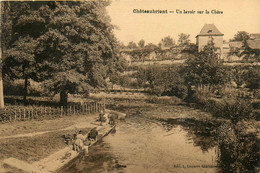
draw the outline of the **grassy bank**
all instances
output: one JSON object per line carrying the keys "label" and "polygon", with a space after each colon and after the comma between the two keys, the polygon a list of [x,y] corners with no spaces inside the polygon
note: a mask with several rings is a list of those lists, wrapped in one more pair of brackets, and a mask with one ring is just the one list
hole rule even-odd
{"label": "grassy bank", "polygon": [[43,120],[39,121],[35,120],[25,121],[18,121],[1,123],[0,130],[0,135],[1,137],[13,135],[17,135],[27,133],[33,133],[40,132],[57,130],[65,128],[84,121],[88,121],[88,119],[94,116],[98,116],[95,114],[92,114],[88,115],[79,115],[65,116],[61,118],[52,119],[50,120]]}
{"label": "grassy bank", "polygon": [[[12,157],[26,161],[30,163],[37,161],[44,158],[53,153],[67,146],[62,135],[67,134],[72,134],[78,132],[78,130],[82,130],[85,135],[92,127],[85,127],[81,125],[84,123],[88,123],[93,122],[97,116],[95,113],[91,115],[73,115],[73,116],[50,120],[37,121],[33,120],[32,121],[16,122],[1,124],[0,129],[1,137],[11,137],[9,138],[4,138],[0,140],[0,160]],[[10,136],[22,134],[27,134],[31,132],[30,136],[24,137],[12,137]],[[34,134],[38,132],[43,132],[43,134]]]}

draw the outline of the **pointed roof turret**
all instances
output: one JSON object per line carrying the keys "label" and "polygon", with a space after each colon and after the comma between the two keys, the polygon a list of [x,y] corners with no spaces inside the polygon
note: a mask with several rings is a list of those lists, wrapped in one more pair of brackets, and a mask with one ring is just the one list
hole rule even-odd
{"label": "pointed roof turret", "polygon": [[214,24],[205,24],[198,35],[195,37],[200,36],[222,36],[225,35],[221,33]]}

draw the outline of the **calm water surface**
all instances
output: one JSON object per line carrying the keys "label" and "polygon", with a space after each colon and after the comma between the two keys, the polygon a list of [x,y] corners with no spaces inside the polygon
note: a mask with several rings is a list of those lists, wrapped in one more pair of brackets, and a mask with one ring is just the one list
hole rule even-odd
{"label": "calm water surface", "polygon": [[[216,168],[213,167],[216,165],[216,156],[214,147],[208,148],[207,151],[203,150],[193,142],[193,139],[190,134],[179,125],[169,128],[160,123],[143,118],[137,117],[132,117],[123,122],[118,123],[115,132],[108,135],[90,149],[89,156],[83,156],[76,161],[68,168],[63,172],[109,172],[144,173],[159,172],[157,173],[166,172],[216,172]],[[214,168],[202,168],[205,166],[211,166]]]}

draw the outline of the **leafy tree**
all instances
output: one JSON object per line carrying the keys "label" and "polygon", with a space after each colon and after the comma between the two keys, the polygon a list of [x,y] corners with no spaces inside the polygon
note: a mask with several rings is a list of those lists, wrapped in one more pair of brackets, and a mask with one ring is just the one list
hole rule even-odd
{"label": "leafy tree", "polygon": [[5,75],[7,75],[13,79],[18,78],[24,79],[24,103],[26,104],[27,89],[29,84],[29,79],[37,80],[36,66],[36,62],[35,49],[37,45],[37,38],[44,28],[44,21],[40,14],[39,8],[42,4],[42,2],[33,3],[31,2],[6,2],[4,3],[10,7],[4,11],[6,23],[3,28],[2,31],[8,35],[4,37],[4,43],[6,50],[4,51],[5,57],[3,70]]}
{"label": "leafy tree", "polygon": [[87,93],[89,87],[103,87],[107,84],[105,80],[113,67],[118,67],[117,65],[113,66],[119,57],[117,55],[119,51],[117,41],[113,34],[113,27],[110,23],[110,19],[106,12],[105,8],[109,5],[109,2],[95,2],[93,1],[89,2],[11,2],[11,5],[19,4],[21,8],[15,8],[17,11],[12,19],[12,33],[13,33],[9,50],[7,51],[7,57],[5,63],[5,71],[14,78],[24,78],[25,82],[25,92],[29,77],[35,80],[43,81],[46,88],[55,93],[60,93],[60,101],[62,105],[66,105],[67,101],[68,93],[74,94],[77,93]]}
{"label": "leafy tree", "polygon": [[243,43],[242,47],[242,52],[238,55],[241,57],[245,60],[255,60],[260,61],[260,50],[258,49],[254,49],[249,46],[248,40],[245,40],[241,42]]}
{"label": "leafy tree", "polygon": [[198,46],[196,44],[192,43],[188,44],[182,51],[182,53],[186,53],[190,55],[192,55],[198,53]]}
{"label": "leafy tree", "polygon": [[259,67],[257,66],[250,66],[248,70],[244,73],[244,80],[246,84],[246,88],[247,87],[251,90],[255,89],[259,89],[260,85],[260,80],[259,82],[260,76]]}
{"label": "leafy tree", "polygon": [[230,40],[233,41],[244,41],[249,39],[250,37],[249,33],[248,33],[245,31],[238,31],[237,34],[235,34],[234,38]]}
{"label": "leafy tree", "polygon": [[23,97],[25,105],[26,104],[26,100],[28,84],[28,80],[31,79],[35,79],[36,81],[36,58],[34,52],[35,52],[36,40],[33,39],[29,37],[25,37],[25,38],[20,37],[14,44],[14,48],[8,50],[7,53],[9,57],[5,62],[5,70],[9,76],[13,79],[24,79],[24,92]]}
{"label": "leafy tree", "polygon": [[242,66],[236,66],[232,68],[231,71],[231,80],[232,80],[236,83],[237,87],[238,88],[239,88],[243,85],[245,81],[244,82],[245,75],[245,71]]}
{"label": "leafy tree", "polygon": [[135,45],[137,44],[135,43],[132,41],[128,43],[127,48],[131,49],[135,49],[139,46]]}
{"label": "leafy tree", "polygon": [[139,68],[137,74],[137,80],[138,84],[144,88],[145,88],[146,84],[147,83],[150,90],[152,94],[161,95],[163,94],[168,95],[174,95],[183,98],[186,96],[186,88],[184,85],[184,80],[181,76],[179,72],[179,68],[175,66],[166,66],[154,65],[147,67]]}
{"label": "leafy tree", "polygon": [[159,44],[159,47],[171,47],[175,45],[175,42],[172,37],[168,36],[163,38],[162,38]]}
{"label": "leafy tree", "polygon": [[136,57],[138,60],[142,60],[144,62],[147,56],[148,57],[152,52],[156,51],[155,52],[159,49],[158,48],[155,44],[149,43],[146,45],[141,49],[134,49],[129,53],[132,57]]}
{"label": "leafy tree", "polygon": [[140,87],[145,88],[145,84],[147,80],[146,79],[146,69],[141,67],[138,67],[137,72],[135,78],[136,76],[137,82],[137,86]]}
{"label": "leafy tree", "polygon": [[143,39],[138,42],[138,46],[141,48],[144,48],[145,44],[145,41]]}
{"label": "leafy tree", "polygon": [[203,51],[200,52],[194,56],[189,58],[186,62],[185,69],[185,76],[187,85],[189,86],[210,85],[208,86],[222,85],[225,81],[225,74],[223,66],[223,63],[219,58],[218,54],[216,53],[216,49],[213,42],[210,42],[209,44],[204,47]]}
{"label": "leafy tree", "polygon": [[128,65],[126,61],[123,57],[119,56],[118,57],[113,59],[110,63],[113,63],[107,67],[109,67],[108,74],[109,79],[112,84],[112,89],[114,84],[120,84],[120,79],[121,73],[125,71]]}
{"label": "leafy tree", "polygon": [[190,36],[191,35],[182,33],[178,35],[179,39],[178,40],[178,44],[181,46],[187,46],[190,42],[189,36],[190,38]]}
{"label": "leafy tree", "polygon": [[250,34],[248,32],[244,31],[238,31],[237,35],[236,33],[233,39],[230,40],[233,41],[241,41],[242,43],[242,51],[236,48],[232,48],[229,54],[232,55],[236,55],[240,57],[243,57],[244,60],[248,60],[252,59],[253,60],[260,60],[260,51],[258,49],[254,49],[249,46],[250,36]]}
{"label": "leafy tree", "polygon": [[[40,44],[38,48],[38,56],[41,57],[41,72],[45,72],[45,85],[49,87],[54,93],[60,93],[60,100],[62,106],[67,104],[68,93],[74,94],[81,93],[87,93],[90,87],[105,87],[106,85],[107,72],[109,72],[109,65],[112,65],[113,60],[117,58],[118,49],[117,48],[117,43],[112,31],[113,27],[110,23],[110,19],[106,12],[105,8],[109,5],[109,2],[98,2],[91,1],[87,2],[50,2],[54,6],[54,10],[47,6],[47,10],[51,9],[49,17],[51,21],[46,24],[47,31],[39,37]],[[48,70],[46,72],[46,66]]]}

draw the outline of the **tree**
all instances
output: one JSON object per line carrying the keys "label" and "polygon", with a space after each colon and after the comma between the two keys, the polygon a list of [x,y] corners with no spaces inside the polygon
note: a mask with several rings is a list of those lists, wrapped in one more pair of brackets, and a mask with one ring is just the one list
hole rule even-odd
{"label": "tree", "polygon": [[163,38],[162,38],[159,44],[159,47],[169,47],[167,48],[174,46],[175,44],[175,42],[172,37],[168,36]]}
{"label": "tree", "polygon": [[237,34],[235,34],[234,38],[230,40],[233,41],[244,41],[249,39],[250,37],[249,33],[248,33],[245,31],[238,31]]}
{"label": "tree", "polygon": [[110,19],[106,12],[105,7],[109,5],[109,2],[86,1],[82,2],[49,2],[50,6],[44,6],[49,13],[48,17],[50,22],[46,23],[46,32],[39,37],[39,43],[37,55],[40,59],[41,66],[39,70],[43,75],[45,79],[45,85],[49,87],[49,89],[55,93],[60,93],[60,101],[61,105],[66,105],[67,103],[68,94],[87,93],[90,87],[105,87],[106,85],[107,72],[109,72],[109,65],[113,65],[112,61],[117,58],[118,51],[117,46],[117,42],[112,32],[113,27],[110,23]]}
{"label": "tree", "polygon": [[145,41],[143,39],[139,41],[138,44],[139,48],[144,48],[145,44]]}
{"label": "tree", "polygon": [[[0,71],[1,69],[0,74],[0,108],[4,108],[4,102],[3,87],[2,72],[2,30],[1,28],[0,37]],[[2,21],[3,19],[4,3],[2,2],[0,2],[0,6],[1,12],[0,17]]]}
{"label": "tree", "polygon": [[12,37],[6,55],[4,71],[13,78],[24,78],[25,82],[25,94],[24,99],[26,99],[28,80],[30,78],[43,82],[44,86],[54,93],[60,93],[60,101],[62,106],[67,104],[68,93],[74,94],[79,93],[88,93],[89,87],[103,87],[107,84],[105,80],[113,67],[119,67],[113,64],[117,63],[119,51],[117,41],[113,33],[114,26],[110,24],[110,19],[106,12],[105,8],[109,5],[109,2],[78,2],[10,2],[14,14],[11,20],[11,29]]}
{"label": "tree", "polygon": [[239,88],[244,84],[242,83],[246,82],[244,81],[245,75],[245,70],[241,67],[243,66],[236,66],[232,68],[231,72],[232,78],[236,84],[238,89]]}
{"label": "tree", "polygon": [[203,51],[200,52],[193,57],[191,57],[186,61],[186,65],[184,66],[185,70],[185,76],[186,82],[189,87],[192,86],[206,85],[213,86],[220,85],[224,84],[225,80],[225,74],[224,70],[223,63],[218,57],[219,57],[217,53],[216,54],[216,49],[213,42],[210,42],[209,44],[204,47]]}
{"label": "tree", "polygon": [[109,79],[112,84],[112,88],[113,90],[113,85],[116,84],[120,84],[120,79],[121,73],[125,71],[128,65],[126,61],[122,56],[118,56],[117,58],[111,59],[113,60],[109,63],[112,63],[108,66],[109,68],[108,73]]}
{"label": "tree", "polygon": [[255,60],[259,61],[260,53],[259,49],[255,49],[251,47],[250,47],[249,43],[253,40],[250,40],[250,34],[248,32],[244,31],[238,31],[237,35],[236,33],[233,39],[230,40],[233,41],[241,41],[242,43],[242,52],[240,49],[236,48],[232,48],[229,54],[232,55],[236,55],[243,58],[245,60]]}
{"label": "tree", "polygon": [[7,75],[13,79],[21,78],[24,79],[24,103],[26,104],[27,89],[28,85],[28,80],[31,79],[37,80],[36,66],[36,62],[35,49],[37,45],[37,38],[44,28],[44,22],[43,18],[38,14],[41,12],[37,11],[42,4],[42,2],[33,3],[31,2],[5,2],[5,4],[9,6],[9,9],[5,9],[4,13],[5,15],[5,24],[2,29],[5,34],[4,38],[4,43],[5,49],[4,53],[5,55],[3,71],[5,75]]}
{"label": "tree", "polygon": [[190,36],[191,35],[182,33],[178,35],[179,39],[178,40],[178,44],[181,46],[187,46],[190,42],[189,36],[190,38]]}
{"label": "tree", "polygon": [[259,89],[260,87],[260,80],[259,82],[260,76],[259,67],[257,66],[250,66],[244,74],[244,80],[246,84],[246,88],[247,87],[251,90],[255,89]]}
{"label": "tree", "polygon": [[25,105],[26,103],[27,92],[28,84],[29,84],[27,80],[32,79],[36,80],[36,58],[34,53],[35,51],[36,43],[37,45],[36,40],[33,39],[29,37],[22,37],[14,43],[14,48],[12,48],[7,51],[8,59],[5,60],[5,70],[8,75],[9,76],[13,79],[17,79],[21,78],[24,79],[24,91],[23,98]]}
{"label": "tree", "polygon": [[247,61],[248,60],[254,60],[259,61],[260,59],[260,50],[258,49],[251,48],[249,45],[249,40],[246,40],[242,41],[242,52],[238,55],[241,57],[245,60]]}
{"label": "tree", "polygon": [[135,43],[132,41],[128,43],[127,48],[132,49],[136,49],[137,47],[136,43]]}

